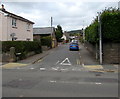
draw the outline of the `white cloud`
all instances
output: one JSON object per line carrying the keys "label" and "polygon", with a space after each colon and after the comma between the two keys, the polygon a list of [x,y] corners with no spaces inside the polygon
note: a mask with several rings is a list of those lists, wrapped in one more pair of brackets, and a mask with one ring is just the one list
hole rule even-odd
{"label": "white cloud", "polygon": [[71,30],[80,29],[84,26],[88,26],[97,15],[97,12],[101,11],[107,7],[117,7],[117,2],[83,2],[79,1],[75,2],[76,1],[68,2],[61,2],[55,1],[53,2],[7,2],[3,3],[5,6],[6,10],[10,11],[11,12],[26,18],[34,22],[35,22],[34,27],[39,27],[50,26],[50,21],[51,15],[53,18],[53,26],[57,26],[59,23],[62,26],[63,30]]}

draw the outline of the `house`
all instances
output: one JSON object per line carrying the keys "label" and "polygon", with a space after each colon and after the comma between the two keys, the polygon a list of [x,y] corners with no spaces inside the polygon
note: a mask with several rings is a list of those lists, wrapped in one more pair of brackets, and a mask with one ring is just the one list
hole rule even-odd
{"label": "house", "polygon": [[67,42],[68,42],[70,37],[69,38],[69,33],[66,32],[66,30],[63,34],[62,39],[63,39]]}
{"label": "house", "polygon": [[0,32],[0,41],[33,41],[33,26],[34,22],[31,21],[22,17],[9,12],[5,10],[4,5],[2,5],[2,8],[0,10],[0,29],[1,27]]}
{"label": "house", "polygon": [[40,37],[47,36],[51,36],[52,40],[52,48],[53,48],[57,46],[57,43],[55,33],[55,28],[53,27],[44,27],[40,28],[33,28],[33,38],[39,40],[42,38]]}

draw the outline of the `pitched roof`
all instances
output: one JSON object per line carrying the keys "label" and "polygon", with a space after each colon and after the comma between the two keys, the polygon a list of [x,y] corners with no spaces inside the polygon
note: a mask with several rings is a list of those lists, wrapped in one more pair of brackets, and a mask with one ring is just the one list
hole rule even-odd
{"label": "pitched roof", "polygon": [[0,9],[1,11],[9,15],[6,16],[10,17],[21,20],[27,22],[32,23],[30,24],[34,24],[35,23],[31,21],[22,17],[9,12],[4,9]]}
{"label": "pitched roof", "polygon": [[33,28],[33,34],[52,34],[54,32],[52,32],[54,29],[54,27],[50,28],[52,27],[45,27],[41,28]]}

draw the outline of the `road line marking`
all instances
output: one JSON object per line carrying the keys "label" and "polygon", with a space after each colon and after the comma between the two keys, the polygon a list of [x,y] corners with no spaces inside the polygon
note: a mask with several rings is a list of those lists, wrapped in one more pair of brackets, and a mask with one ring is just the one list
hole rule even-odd
{"label": "road line marking", "polygon": [[58,70],[60,68],[58,67],[56,68],[52,67],[52,70]]}
{"label": "road line marking", "polygon": [[[71,65],[71,63],[67,57],[66,59],[61,62],[60,64],[63,65]],[[64,63],[66,61],[69,63]]]}
{"label": "road line marking", "polygon": [[40,68],[40,70],[45,70],[47,68]]}
{"label": "road line marking", "polygon": [[2,65],[2,68],[8,69],[10,68],[21,67],[29,65],[27,64],[15,63],[7,63],[9,64]]}
{"label": "road line marking", "polygon": [[82,63],[83,68],[84,67],[84,63]]}
{"label": "road line marking", "polygon": [[43,60],[41,59],[36,62],[41,62]]}
{"label": "road line marking", "polygon": [[89,69],[103,69],[102,65],[85,65],[82,67]]}
{"label": "road line marking", "polygon": [[76,60],[77,62],[77,66],[78,64],[78,59]]}
{"label": "road line marking", "polygon": [[30,67],[32,68],[29,69],[36,69],[34,68]]}
{"label": "road line marking", "polygon": [[55,65],[56,65],[61,61],[58,60]]}
{"label": "road line marking", "polygon": [[94,83],[98,85],[103,84],[101,83],[95,82],[97,83]]}
{"label": "road line marking", "polygon": [[80,64],[80,59],[79,61],[79,66]]}

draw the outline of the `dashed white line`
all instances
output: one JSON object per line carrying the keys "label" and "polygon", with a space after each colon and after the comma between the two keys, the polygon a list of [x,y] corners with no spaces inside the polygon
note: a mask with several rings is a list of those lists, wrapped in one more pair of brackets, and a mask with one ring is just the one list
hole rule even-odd
{"label": "dashed white line", "polygon": [[40,68],[40,70],[45,70],[47,68]]}
{"label": "dashed white line", "polygon": [[55,65],[56,65],[61,61],[58,60]]}

